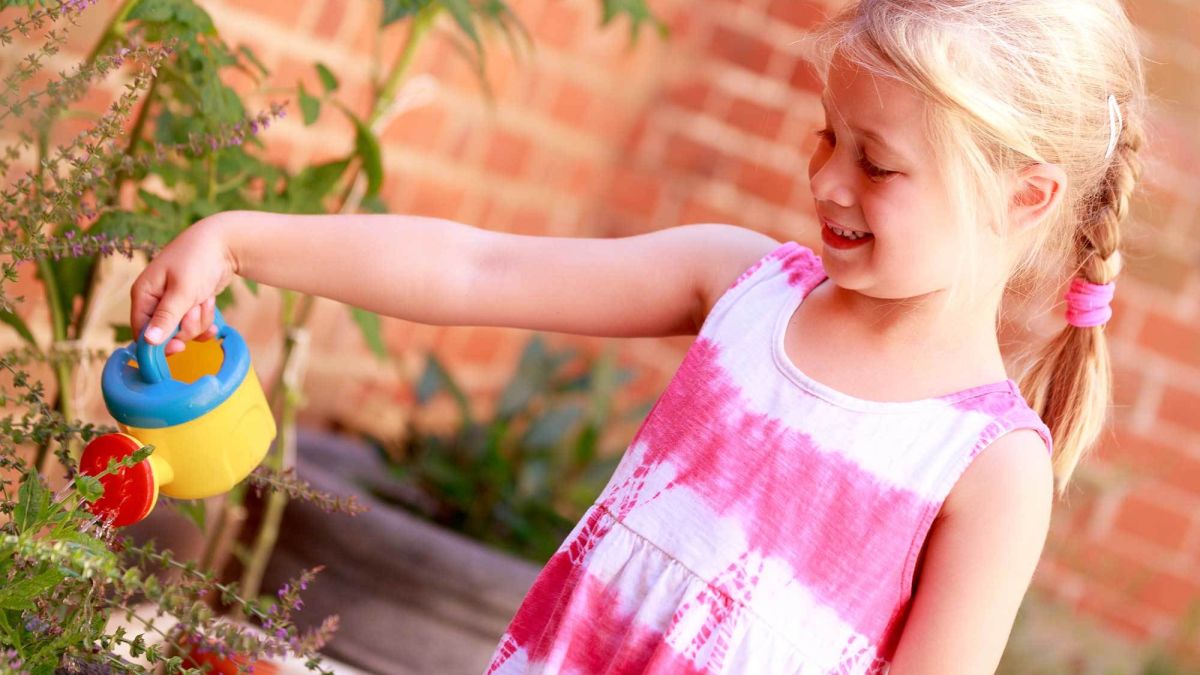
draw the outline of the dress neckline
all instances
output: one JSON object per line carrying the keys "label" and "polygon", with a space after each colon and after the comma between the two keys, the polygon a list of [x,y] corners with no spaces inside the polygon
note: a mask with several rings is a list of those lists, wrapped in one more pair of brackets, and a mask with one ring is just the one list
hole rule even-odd
{"label": "dress neckline", "polygon": [[[994,392],[1003,391],[1018,394],[1017,384],[1010,378],[976,386],[939,396],[903,401],[882,401],[858,398],[816,380],[801,370],[787,355],[785,345],[786,329],[799,306],[814,289],[829,278],[822,271],[804,280],[800,287],[792,287],[793,291],[781,305],[781,310],[776,317],[772,333],[772,356],[777,367],[784,376],[810,393],[834,405],[855,411],[885,413],[903,413],[945,407],[966,399]],[[820,257],[813,254],[818,262]]]}

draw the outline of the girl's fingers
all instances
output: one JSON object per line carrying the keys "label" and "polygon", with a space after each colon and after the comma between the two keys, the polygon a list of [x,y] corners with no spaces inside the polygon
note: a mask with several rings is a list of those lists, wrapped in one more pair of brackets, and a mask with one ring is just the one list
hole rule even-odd
{"label": "girl's fingers", "polygon": [[194,338],[203,332],[200,324],[201,314],[201,309],[200,305],[194,305],[186,311],[180,323],[180,330],[176,337],[180,340],[185,342]]}
{"label": "girl's fingers", "polygon": [[200,304],[200,312],[201,316],[200,323],[202,327],[200,334],[195,338],[199,340],[208,340],[215,335],[216,328],[213,324],[215,315],[215,297],[211,297]]}
{"label": "girl's fingers", "polygon": [[185,342],[177,338],[172,338],[167,344],[164,349],[164,353],[168,356],[181,351],[185,350]]}

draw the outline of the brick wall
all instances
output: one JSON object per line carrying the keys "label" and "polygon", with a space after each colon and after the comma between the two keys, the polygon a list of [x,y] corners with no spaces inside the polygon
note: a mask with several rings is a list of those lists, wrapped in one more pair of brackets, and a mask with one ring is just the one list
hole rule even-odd
{"label": "brick wall", "polygon": [[[829,9],[812,0],[651,0],[675,32],[665,44],[649,33],[631,48],[623,25],[598,31],[599,3],[594,0],[518,0],[511,4],[530,28],[537,52],[525,60],[513,59],[500,40],[488,39],[495,106],[485,105],[472,75],[444,36],[428,43],[413,68],[427,102],[405,113],[383,135],[388,175],[383,194],[392,211],[448,217],[499,231],[568,236],[621,236],[694,221],[732,222],[820,249],[804,173],[813,131],[820,122],[819,85],[799,59],[793,42]],[[1200,168],[1200,86],[1200,7],[1189,0],[1140,0],[1130,9],[1143,33],[1152,91],[1156,95],[1147,176],[1126,241],[1130,250],[1109,330],[1116,380],[1112,429],[1055,515],[1046,554],[1034,580],[1037,591],[1137,642],[1169,640],[1200,605],[1200,420],[1200,199],[1189,180]],[[409,402],[401,383],[417,374],[420,355],[432,348],[449,360],[481,402],[493,400],[528,332],[493,328],[423,326],[387,319],[386,334],[399,359],[383,368],[369,356],[341,306],[318,304],[306,420],[331,420],[380,432],[397,429]],[[252,44],[283,87],[302,79],[315,91],[314,59],[325,62],[341,76],[348,103],[364,106],[378,5],[372,2],[203,0],[227,40]],[[352,130],[332,114],[314,128],[303,128],[294,115],[266,136],[273,157],[294,167],[332,156],[353,144]],[[630,400],[658,394],[680,362],[689,338],[621,340],[621,357],[641,374]],[[263,300],[229,313],[250,335],[260,373],[277,366],[274,295],[265,292]],[[393,26],[380,48],[386,61],[399,47],[403,30]],[[1043,335],[1061,325],[1060,305],[1035,323]],[[603,340],[551,335],[550,341],[598,348]],[[1182,648],[1200,654],[1200,637]]]}

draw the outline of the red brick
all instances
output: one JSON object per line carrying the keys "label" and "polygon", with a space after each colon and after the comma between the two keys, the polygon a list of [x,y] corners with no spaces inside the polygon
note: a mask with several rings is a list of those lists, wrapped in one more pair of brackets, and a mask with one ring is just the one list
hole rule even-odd
{"label": "red brick", "polygon": [[1188,517],[1162,505],[1150,494],[1133,493],[1125,497],[1118,508],[1114,521],[1114,526],[1117,531],[1148,541],[1171,550],[1178,550],[1184,542],[1191,525]]}
{"label": "red brick", "polygon": [[422,180],[412,186],[412,191],[409,196],[407,208],[400,209],[418,215],[455,219],[462,210],[462,205],[466,198],[465,192],[462,187]]}
{"label": "red brick", "polygon": [[1113,421],[1118,422],[1124,421],[1131,414],[1141,397],[1144,378],[1140,372],[1132,368],[1114,364],[1112,372],[1113,400]]}
{"label": "red brick", "polygon": [[736,223],[736,217],[722,209],[713,206],[701,199],[693,197],[687,197],[681,205],[678,224],[705,223]]}
{"label": "red brick", "polygon": [[542,12],[533,31],[535,42],[542,42],[556,48],[566,50],[575,47],[581,35],[581,15],[577,6],[564,2],[548,2],[543,4]]}
{"label": "red brick", "polygon": [[570,126],[581,129],[586,129],[588,116],[593,100],[593,95],[589,89],[569,81],[564,81],[559,87],[551,105],[550,111],[554,118]]}
{"label": "red brick", "polygon": [[667,139],[665,152],[664,163],[668,166],[691,175],[711,177],[716,174],[722,155],[717,149],[688,137],[676,134],[671,136]]}
{"label": "red brick", "polygon": [[1112,600],[1095,592],[1083,593],[1076,608],[1080,612],[1097,618],[1103,621],[1105,625],[1115,630],[1122,635],[1130,639],[1141,642],[1146,640],[1153,636],[1153,632],[1146,623],[1137,619],[1137,613],[1131,611],[1127,604],[1121,600]]}
{"label": "red brick", "polygon": [[484,159],[484,168],[490,172],[496,172],[506,176],[515,177],[524,175],[528,169],[533,147],[530,141],[526,138],[505,130],[497,130],[490,137]]}
{"label": "red brick", "polygon": [[747,99],[735,98],[730,107],[726,118],[732,125],[745,131],[770,139],[778,138],[785,119],[785,112],[777,108],[768,107]]}
{"label": "red brick", "polygon": [[1169,572],[1158,572],[1151,577],[1136,596],[1144,605],[1167,614],[1172,618],[1180,618],[1200,607],[1200,585],[1195,580]]}
{"label": "red brick", "polygon": [[655,177],[645,173],[625,169],[616,171],[609,193],[609,205],[624,214],[641,216],[647,218],[653,216],[657,208],[662,192],[661,185]]}
{"label": "red brick", "polygon": [[457,363],[472,364],[486,364],[494,361],[500,352],[500,332],[494,329],[472,327],[462,330],[456,335],[457,339],[452,349],[448,355],[448,359]]}
{"label": "red brick", "polygon": [[1124,256],[1126,277],[1146,282],[1172,295],[1177,295],[1184,290],[1189,275],[1194,267],[1194,263],[1181,256],[1178,251],[1163,248],[1162,239],[1152,237],[1144,240],[1131,242],[1128,255]]}
{"label": "red brick", "polygon": [[589,130],[593,136],[603,139],[615,144],[621,142],[623,137],[631,130],[631,125],[636,123],[634,111],[620,106],[606,106],[601,113],[594,116],[589,125]]}
{"label": "red brick", "polygon": [[823,91],[824,85],[819,73],[813,65],[804,59],[796,59],[792,69],[789,81],[792,88],[798,90],[819,93]]}
{"label": "red brick", "polygon": [[514,211],[511,216],[507,231],[519,234],[536,235],[546,235],[550,233],[550,218],[548,213],[541,209],[530,207],[524,207]]}
{"label": "red brick", "polygon": [[1200,431],[1200,393],[1177,386],[1168,384],[1165,388],[1160,404],[1158,414],[1159,419],[1173,423],[1195,431]]}
{"label": "red brick", "polygon": [[1171,359],[1180,363],[1195,365],[1200,365],[1200,326],[1193,325],[1152,310],[1148,311],[1138,336],[1138,343]]}
{"label": "red brick", "polygon": [[[272,23],[283,28],[293,28],[297,26],[300,18],[303,14],[303,2],[294,0],[289,2],[257,2],[238,4],[244,8],[267,19]],[[340,2],[325,0],[315,0],[323,2],[327,6],[338,6]]]}
{"label": "red brick", "polygon": [[702,112],[705,108],[711,88],[706,81],[694,80],[671,86],[666,93],[667,100],[674,105],[698,112]]}
{"label": "red brick", "polygon": [[440,104],[434,103],[407,110],[393,120],[384,131],[380,139],[383,145],[398,145],[403,147],[429,151],[441,147],[441,139],[447,123],[445,110]]}
{"label": "red brick", "polygon": [[445,154],[451,158],[458,160],[465,160],[469,155],[474,156],[476,149],[482,141],[482,135],[475,132],[473,127],[459,125],[448,132]]}
{"label": "red brick", "polygon": [[771,17],[783,21],[797,28],[806,30],[821,22],[825,18],[826,13],[819,3],[802,0],[771,0],[766,12]]}
{"label": "red brick", "polygon": [[319,13],[316,23],[313,28],[313,32],[316,36],[325,40],[333,40],[343,24],[346,10],[342,2],[325,0]]}
{"label": "red brick", "polygon": [[568,182],[568,189],[570,193],[579,196],[591,195],[595,191],[600,179],[598,170],[591,162],[579,161],[566,175]]}
{"label": "red brick", "polygon": [[739,187],[743,190],[757,197],[777,205],[786,206],[789,202],[797,177],[754,163],[743,163],[736,180]]}
{"label": "red brick", "polygon": [[1139,434],[1117,425],[1110,436],[1106,435],[1097,453],[1120,468],[1130,471],[1136,478],[1153,478],[1187,493],[1200,493],[1200,457],[1196,456],[1186,447],[1173,445],[1168,442]]}
{"label": "red brick", "polygon": [[759,73],[767,73],[774,50],[771,45],[755,37],[719,25],[713,33],[709,48],[710,52],[717,57],[740,67]]}

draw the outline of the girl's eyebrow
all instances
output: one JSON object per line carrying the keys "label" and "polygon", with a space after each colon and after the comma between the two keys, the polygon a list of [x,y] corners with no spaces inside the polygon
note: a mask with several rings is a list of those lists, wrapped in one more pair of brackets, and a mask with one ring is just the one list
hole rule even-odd
{"label": "girl's eyebrow", "polygon": [[[891,143],[880,134],[872,130],[854,126],[847,124],[847,125],[856,137],[862,137],[872,141],[876,144],[882,147],[885,151],[899,159],[906,159],[910,156],[903,149]],[[825,112],[826,121],[830,118],[828,104],[826,95],[822,93],[821,102]]]}

